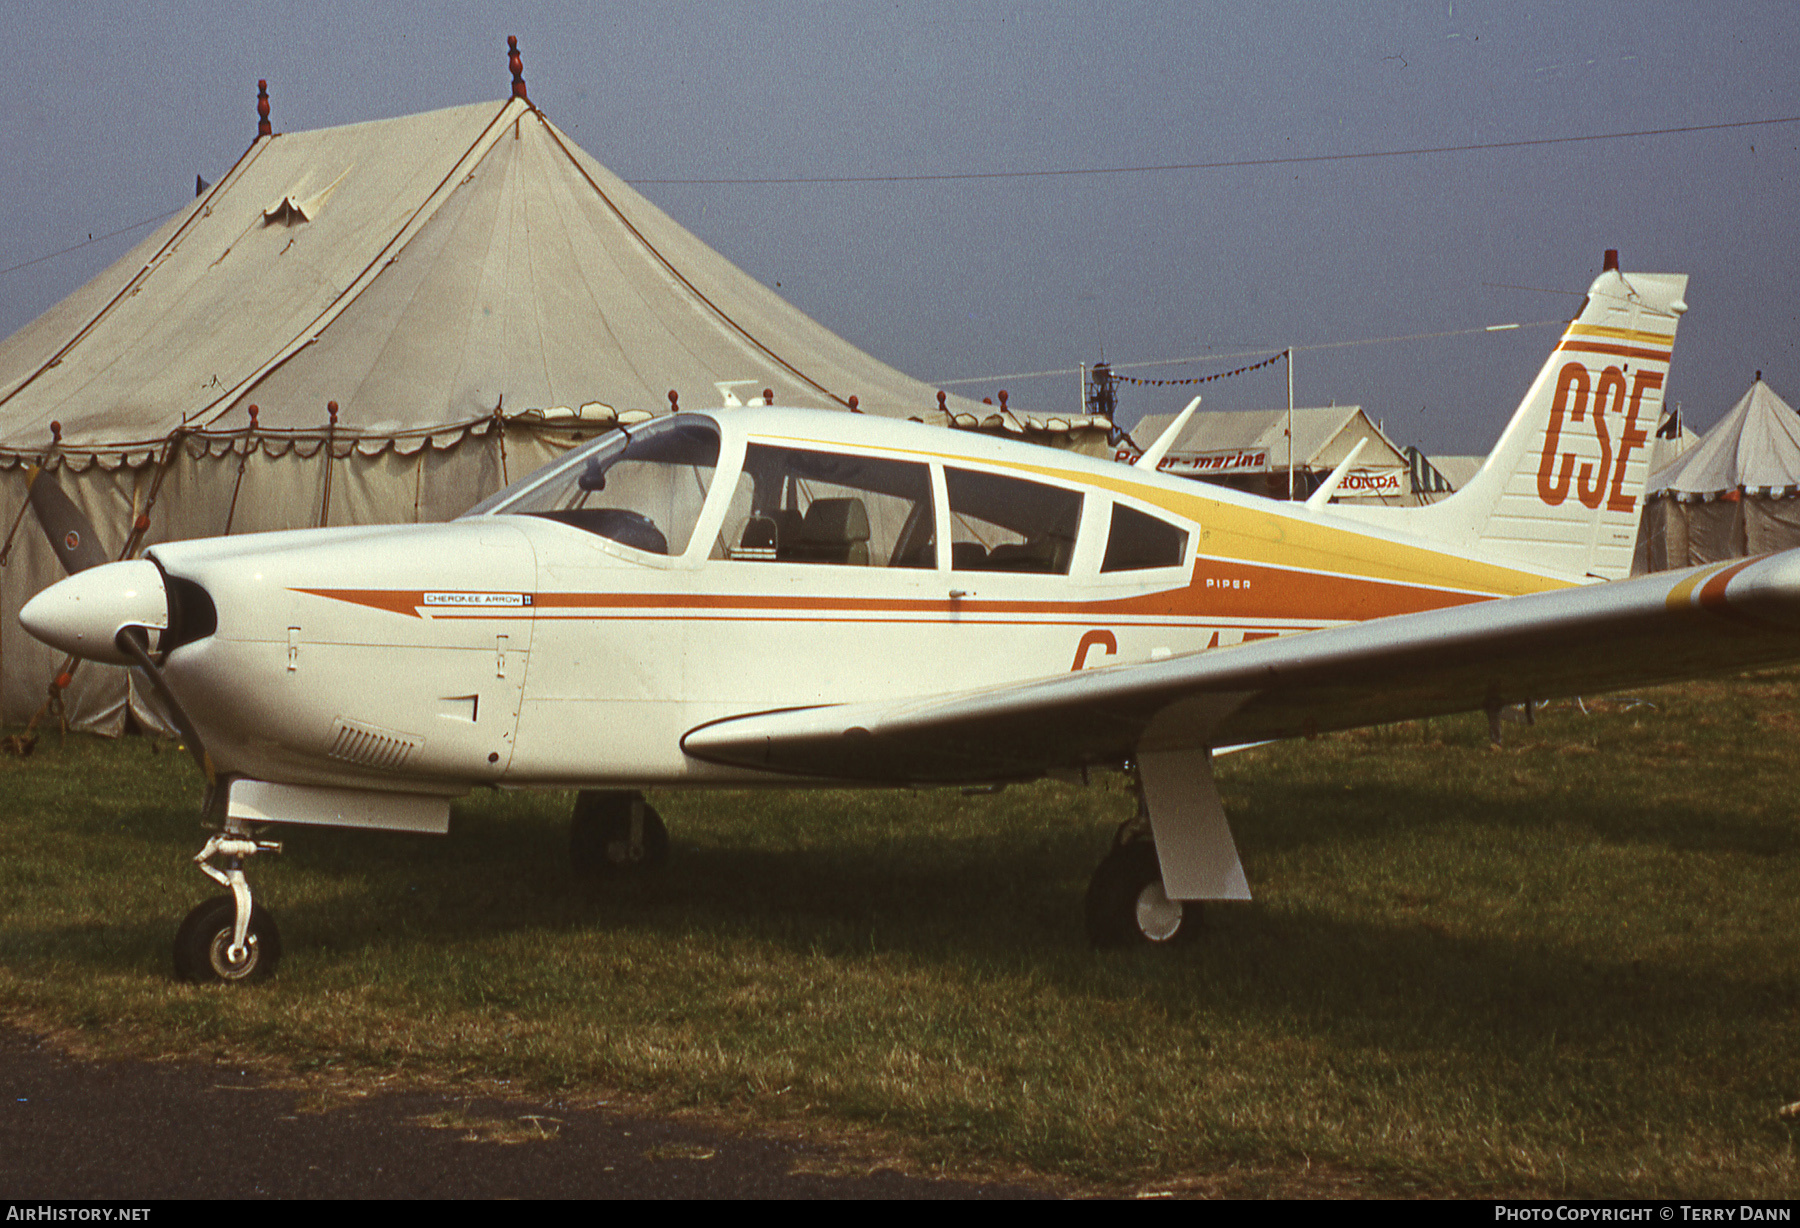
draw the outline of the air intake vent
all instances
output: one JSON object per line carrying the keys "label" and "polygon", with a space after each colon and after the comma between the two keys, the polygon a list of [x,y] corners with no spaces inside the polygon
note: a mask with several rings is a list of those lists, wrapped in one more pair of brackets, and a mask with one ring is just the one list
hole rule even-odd
{"label": "air intake vent", "polygon": [[393,771],[403,769],[412,753],[424,745],[424,738],[340,718],[336,721],[336,732],[333,744],[328,754],[332,758],[361,766]]}
{"label": "air intake vent", "polygon": [[217,609],[208,592],[197,582],[164,574],[170,624],[159,639],[159,648],[165,655],[182,646],[212,635],[217,631]]}

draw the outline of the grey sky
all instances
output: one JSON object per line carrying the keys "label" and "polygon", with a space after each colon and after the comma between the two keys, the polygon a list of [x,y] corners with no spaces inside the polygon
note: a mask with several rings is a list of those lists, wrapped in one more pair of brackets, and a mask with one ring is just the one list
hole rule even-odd
{"label": "grey sky", "polygon": [[[921,183],[776,185],[658,184],[648,180],[951,174],[1265,159],[1555,137],[1800,116],[1800,23],[1789,3],[1409,4],[762,3],[573,5],[547,3],[79,6],[11,2],[0,16],[0,35],[15,54],[14,101],[0,115],[0,269],[17,265],[184,204],[197,174],[216,180],[253,139],[255,80],[269,79],[277,132],[330,126],[506,96],[505,35],[519,35],[532,99],[583,146],[729,258],[854,344],[927,382],[1069,368],[1104,355],[1133,375],[1183,379],[1247,361],[1136,369],[1162,359],[1567,318],[1610,246],[1626,268],[1693,275],[1668,393],[1701,428],[1729,409],[1759,367],[1789,401],[1800,401],[1800,316],[1794,297],[1800,123],[1582,144],[1249,168]],[[1549,350],[1551,329],[1302,351],[1295,367],[1300,402],[1362,403],[1400,441],[1447,453],[1485,450]],[[125,251],[147,228],[0,275],[0,336],[16,330]],[[1208,409],[1258,408],[1286,398],[1278,367],[1202,388]],[[1016,407],[1069,412],[1077,396],[1075,376],[1005,381]],[[1180,408],[1190,390],[1126,388],[1122,418]],[[1002,384],[966,384],[956,390],[984,396]]]}

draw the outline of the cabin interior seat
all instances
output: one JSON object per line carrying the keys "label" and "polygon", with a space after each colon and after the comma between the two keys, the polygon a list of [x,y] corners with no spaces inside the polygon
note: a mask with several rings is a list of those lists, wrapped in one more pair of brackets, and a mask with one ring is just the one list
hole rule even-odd
{"label": "cabin interior seat", "polygon": [[858,497],[815,499],[807,509],[798,533],[791,543],[783,543],[781,557],[798,561],[864,566],[869,564],[870,525],[864,503]]}

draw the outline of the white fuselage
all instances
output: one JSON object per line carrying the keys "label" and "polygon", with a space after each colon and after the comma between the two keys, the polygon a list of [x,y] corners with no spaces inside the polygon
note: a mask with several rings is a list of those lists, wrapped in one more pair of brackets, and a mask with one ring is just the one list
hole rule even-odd
{"label": "white fuselage", "polygon": [[[456,794],[476,785],[594,787],[765,782],[777,777],[700,762],[681,751],[683,733],[723,717],[814,705],[925,696],[1185,653],[1331,624],[1557,586],[1556,578],[1460,558],[1401,533],[1046,448],[849,415],[767,410],[712,415],[720,440],[716,469],[684,550],[658,554],[537,514],[481,513],[442,525],[308,531],[168,544],[149,552],[160,568],[203,587],[217,609],[216,631],[169,652],[164,671],[223,773],[287,783]],[[915,500],[913,559],[888,566],[878,524],[860,562],[802,560],[739,546],[755,531],[747,448],[915,464],[931,493]],[[1012,547],[945,544],[998,529],[978,525],[957,501],[971,482],[1003,477],[1064,495],[1074,508],[1047,570],[991,570]],[[1157,520],[1164,543],[1119,564],[1118,508]]]}

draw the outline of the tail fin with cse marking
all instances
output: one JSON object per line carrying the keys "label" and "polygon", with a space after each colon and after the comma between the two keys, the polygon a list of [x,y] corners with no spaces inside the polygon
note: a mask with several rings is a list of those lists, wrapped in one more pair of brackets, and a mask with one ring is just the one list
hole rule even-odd
{"label": "tail fin with cse marking", "polygon": [[1677,274],[1623,273],[1614,251],[1607,251],[1604,271],[1592,284],[1580,312],[1566,329],[1482,468],[1455,495],[1428,507],[1392,510],[1380,519],[1473,555],[1517,561],[1580,578],[1620,578],[1630,574],[1652,437],[1661,416],[1664,390],[1688,277]]}

